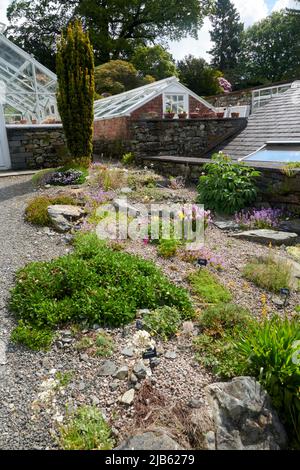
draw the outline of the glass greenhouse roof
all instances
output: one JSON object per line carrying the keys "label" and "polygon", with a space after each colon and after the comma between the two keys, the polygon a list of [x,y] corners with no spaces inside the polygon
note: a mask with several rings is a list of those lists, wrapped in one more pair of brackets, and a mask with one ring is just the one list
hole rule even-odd
{"label": "glass greenhouse roof", "polygon": [[137,108],[161,93],[166,88],[172,83],[178,83],[178,79],[175,77],[164,79],[145,86],[116,95],[98,100],[95,103],[95,118],[104,118],[128,115]]}
{"label": "glass greenhouse roof", "polygon": [[4,35],[0,33],[0,71],[1,101],[4,106],[4,112],[7,122],[15,122],[21,119],[25,119],[29,121],[36,120],[39,124],[48,119],[58,119],[58,115],[55,92],[56,92],[56,75],[39,63],[31,56],[7,39]]}
{"label": "glass greenhouse roof", "polygon": [[280,163],[289,163],[300,162],[300,142],[269,142],[257,151],[241,160],[252,162],[257,162]]}

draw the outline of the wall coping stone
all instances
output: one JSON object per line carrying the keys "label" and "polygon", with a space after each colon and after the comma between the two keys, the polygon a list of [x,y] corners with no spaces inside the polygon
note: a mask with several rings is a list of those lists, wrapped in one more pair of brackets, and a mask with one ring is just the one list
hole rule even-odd
{"label": "wall coping stone", "polygon": [[48,130],[55,129],[61,129],[63,128],[62,124],[15,124],[7,124],[6,127],[6,129],[22,130],[24,129],[28,130],[37,130],[44,129]]}

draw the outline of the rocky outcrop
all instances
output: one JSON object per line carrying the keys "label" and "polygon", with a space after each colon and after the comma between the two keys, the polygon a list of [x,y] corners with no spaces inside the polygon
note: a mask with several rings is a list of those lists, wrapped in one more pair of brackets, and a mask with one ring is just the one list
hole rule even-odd
{"label": "rocky outcrop", "polygon": [[298,235],[295,233],[285,232],[268,229],[262,229],[258,230],[250,230],[233,234],[231,236],[235,238],[248,240],[254,242],[265,244],[270,244],[278,246],[283,245],[291,245],[295,243],[299,240]]}
{"label": "rocky outcrop", "polygon": [[[238,377],[227,383],[216,383],[208,386],[205,390],[209,406],[209,416],[205,421],[202,414],[198,429],[195,425],[195,429],[198,434],[200,429],[204,422],[205,426],[202,430],[204,438],[204,448],[212,450],[278,450],[286,448],[287,442],[287,438],[286,433],[279,419],[276,411],[272,408],[269,396],[263,389],[259,383],[252,378],[248,377]],[[200,410],[197,410],[198,415]]]}
{"label": "rocky outcrop", "polygon": [[48,207],[48,214],[55,229],[60,232],[67,232],[71,230],[73,226],[74,222],[76,222],[83,217],[84,213],[85,213],[84,209],[78,206],[68,205],[52,205]]}
{"label": "rocky outcrop", "polygon": [[157,451],[164,450],[183,450],[176,441],[173,440],[164,430],[155,432],[150,431],[138,434],[130,438],[119,445],[115,450],[153,450]]}

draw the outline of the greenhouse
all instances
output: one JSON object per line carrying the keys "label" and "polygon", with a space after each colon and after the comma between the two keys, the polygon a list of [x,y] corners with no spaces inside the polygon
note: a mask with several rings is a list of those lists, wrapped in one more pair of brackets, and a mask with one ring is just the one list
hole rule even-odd
{"label": "greenhouse", "polygon": [[5,26],[0,23],[0,86],[1,100],[4,111],[5,121],[10,124],[17,123],[29,124],[33,123],[36,124],[55,122],[59,118],[55,96],[57,79],[55,74],[35,60],[32,56],[25,52],[6,38],[3,34]]}

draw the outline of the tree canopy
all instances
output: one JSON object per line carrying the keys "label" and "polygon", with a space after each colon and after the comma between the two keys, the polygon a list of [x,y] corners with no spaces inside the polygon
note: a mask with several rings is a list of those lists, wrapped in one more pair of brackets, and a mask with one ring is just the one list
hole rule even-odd
{"label": "tree canopy", "polygon": [[175,40],[190,35],[196,37],[205,16],[209,14],[211,10],[212,0],[186,0],[178,5],[178,0],[36,0],[14,0],[8,8],[8,18],[11,24],[8,29],[8,36],[27,51],[33,54],[44,64],[54,68],[53,54],[55,38],[71,19],[77,17],[81,19],[90,36],[94,49],[96,65],[105,63],[112,59],[130,59],[136,47],[152,44],[162,43],[168,39]]}
{"label": "tree canopy", "polygon": [[242,33],[244,29],[244,25],[241,23],[239,13],[230,0],[217,0],[216,6],[213,14],[211,17],[212,25],[212,29],[210,33],[211,39],[214,45],[210,52],[212,56],[212,65],[222,72],[232,76],[238,64],[241,52],[242,44]]}
{"label": "tree canopy", "polygon": [[136,68],[145,75],[149,75],[153,76],[156,80],[160,80],[168,77],[177,75],[177,71],[175,62],[171,54],[165,49],[161,45],[157,45],[152,47],[142,46],[137,47],[131,59],[131,61]]}
{"label": "tree canopy", "polygon": [[95,83],[96,93],[100,95],[104,93],[115,94],[121,93],[155,81],[154,77],[148,76],[143,77],[136,69],[132,63],[120,60],[114,60],[96,67],[95,72]]}
{"label": "tree canopy", "polygon": [[221,72],[213,68],[202,58],[197,58],[191,55],[189,55],[177,63],[177,66],[181,82],[197,94],[201,96],[205,96],[217,94],[223,91],[218,82],[218,77],[222,76]]}

